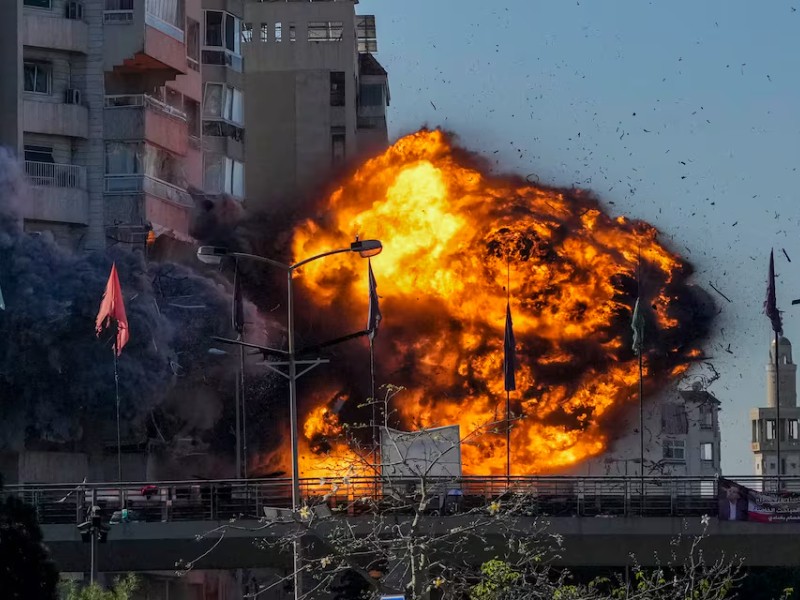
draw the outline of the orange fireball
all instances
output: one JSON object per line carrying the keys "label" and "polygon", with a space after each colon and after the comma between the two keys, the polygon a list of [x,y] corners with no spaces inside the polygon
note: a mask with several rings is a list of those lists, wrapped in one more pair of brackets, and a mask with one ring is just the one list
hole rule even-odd
{"label": "orange fireball", "polygon": [[[298,259],[341,246],[358,236],[381,239],[385,251],[373,261],[384,320],[375,344],[379,380],[408,388],[397,398],[393,426],[412,428],[460,424],[465,474],[505,473],[505,394],[502,372],[505,301],[510,297],[517,343],[517,391],[511,392],[513,473],[522,474],[555,472],[603,452],[613,440],[615,410],[634,398],[639,366],[631,351],[631,310],[639,289],[648,303],[646,372],[653,387],[684,371],[710,321],[708,308],[686,281],[690,266],[658,242],[656,229],[645,223],[607,216],[587,191],[545,188],[517,177],[493,175],[442,131],[424,130],[402,138],[381,155],[366,162],[318,207],[323,217],[306,220],[294,231],[293,252]],[[364,328],[368,301],[366,264],[346,254],[308,264],[298,276],[298,283],[322,314],[355,330]],[[321,472],[314,461],[348,461],[348,448],[339,443],[320,451],[311,440],[321,431],[340,432],[339,417],[330,413],[317,393],[315,405],[304,406],[303,473]],[[339,366],[324,386],[340,384],[335,394],[352,406],[368,396],[368,381],[355,393],[347,363]]]}

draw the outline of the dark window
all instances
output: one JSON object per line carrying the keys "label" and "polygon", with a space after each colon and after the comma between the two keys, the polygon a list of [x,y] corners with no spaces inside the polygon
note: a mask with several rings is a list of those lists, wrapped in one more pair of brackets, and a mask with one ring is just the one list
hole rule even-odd
{"label": "dark window", "polygon": [[184,111],[187,117],[187,126],[189,135],[195,137],[200,137],[200,104],[194,100],[184,97]]}
{"label": "dark window", "polygon": [[24,157],[25,161],[30,161],[50,163],[54,163],[53,148],[48,146],[30,145],[24,145]]}
{"label": "dark window", "polygon": [[187,57],[196,63],[200,60],[200,47],[199,22],[192,19],[187,19],[187,39],[186,43],[187,49]]}
{"label": "dark window", "polygon": [[289,26],[289,38],[290,42],[295,42],[296,40],[296,29],[294,23],[290,23]]}
{"label": "dark window", "polygon": [[379,84],[363,84],[360,88],[360,106],[380,106],[384,105],[383,85]]}
{"label": "dark window", "polygon": [[260,42],[267,42],[268,40],[268,30],[269,28],[268,23],[263,23],[263,21],[260,25]]}
{"label": "dark window", "polygon": [[669,403],[662,405],[662,432],[669,434],[684,434],[688,433],[688,421],[686,412],[683,405]]}
{"label": "dark window", "polygon": [[330,106],[345,106],[345,72],[333,71],[330,74]]}
{"label": "dark window", "polygon": [[253,41],[253,24],[248,22],[244,22],[242,26],[242,30],[241,39],[242,43],[249,43]]}
{"label": "dark window", "polygon": [[27,92],[32,92],[46,94],[50,94],[50,82],[51,68],[50,64],[26,62],[24,64],[24,90]]}
{"label": "dark window", "polygon": [[223,13],[218,11],[206,11],[206,21],[205,44],[207,46],[223,46]]}
{"label": "dark window", "polygon": [[235,39],[236,41],[236,26],[235,28],[236,20],[232,15],[225,13],[225,47],[232,52],[236,50]]}
{"label": "dark window", "polygon": [[51,8],[51,0],[24,0],[23,5],[28,6],[39,8],[44,8],[48,9]]}

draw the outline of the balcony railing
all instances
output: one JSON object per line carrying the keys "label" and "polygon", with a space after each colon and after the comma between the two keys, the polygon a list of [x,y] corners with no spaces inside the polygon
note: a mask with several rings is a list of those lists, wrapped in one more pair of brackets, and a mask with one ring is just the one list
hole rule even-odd
{"label": "balcony railing", "polygon": [[104,5],[104,22],[112,24],[127,24],[133,22],[134,14],[133,0],[105,0]]}
{"label": "balcony railing", "polygon": [[105,96],[105,108],[115,109],[113,108],[144,107],[167,115],[182,121],[187,121],[187,116],[185,112],[162,101],[152,96],[145,94],[126,94],[124,95],[109,95]]}
{"label": "balcony railing", "polygon": [[137,174],[106,174],[105,179],[105,194],[116,194],[145,193],[184,207],[192,207],[193,203],[189,194],[181,187],[147,175]]}
{"label": "balcony railing", "polygon": [[76,165],[31,161],[25,161],[25,170],[29,179],[34,186],[57,187],[86,190],[86,172],[85,167]]}

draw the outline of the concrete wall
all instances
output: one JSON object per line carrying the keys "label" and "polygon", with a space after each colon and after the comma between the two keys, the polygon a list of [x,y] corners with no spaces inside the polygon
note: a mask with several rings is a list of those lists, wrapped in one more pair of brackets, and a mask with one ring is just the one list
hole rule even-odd
{"label": "concrete wall", "polygon": [[22,0],[7,0],[0,3],[0,55],[4,56],[0,64],[0,113],[3,117],[0,121],[0,145],[10,147],[15,153],[21,153],[22,145],[22,93],[23,89],[22,66],[22,38],[20,24],[22,17]]}
{"label": "concrete wall", "polygon": [[[324,2],[320,3],[246,3],[244,20],[253,26],[253,42],[243,45],[245,61],[245,121],[247,125],[245,152],[249,175],[245,180],[248,207],[269,212],[292,211],[299,199],[316,189],[327,180],[332,172],[331,127],[344,127],[347,157],[353,157],[357,151],[356,128],[357,71],[358,58],[355,35],[355,10],[353,2]],[[342,41],[308,42],[308,25],[310,21],[343,22]],[[330,71],[345,72],[345,108],[330,107]],[[275,40],[275,25],[279,21],[282,27],[281,42]],[[267,41],[262,43],[260,34],[262,22],[267,28]],[[290,40],[290,25],[294,25],[296,42]]]}
{"label": "concrete wall", "polygon": [[81,453],[55,452],[24,451],[19,454],[19,483],[71,483],[83,481],[89,474],[88,459],[86,455]]}
{"label": "concrete wall", "polygon": [[65,19],[65,11],[44,11],[27,9],[24,14],[22,32],[24,45],[42,48],[49,48],[86,54],[88,49],[88,27],[85,22],[71,19]]}
{"label": "concrete wall", "polygon": [[32,100],[26,99],[23,104],[24,117],[23,122],[24,131],[73,137],[88,138],[89,133],[88,124],[89,112],[86,106],[50,102],[52,101],[38,99]]}

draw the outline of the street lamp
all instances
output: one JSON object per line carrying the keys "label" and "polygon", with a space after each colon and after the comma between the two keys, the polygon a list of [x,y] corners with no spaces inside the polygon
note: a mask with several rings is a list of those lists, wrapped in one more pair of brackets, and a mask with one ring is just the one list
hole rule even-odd
{"label": "street lamp", "polygon": [[95,583],[97,571],[97,559],[96,542],[106,543],[109,527],[102,523],[99,506],[93,504],[90,508],[89,512],[87,516],[87,520],[77,526],[83,542],[91,544],[90,549],[90,585]]}
{"label": "street lamp", "polygon": [[[280,352],[286,356],[286,361],[267,361],[266,366],[289,381],[290,432],[292,459],[292,506],[295,511],[299,508],[300,499],[297,403],[297,379],[315,367],[329,361],[322,359],[296,361],[295,349],[293,282],[294,272],[301,267],[316,260],[332,255],[349,252],[356,253],[362,258],[369,258],[380,254],[383,248],[382,243],[375,239],[362,240],[356,239],[349,247],[328,251],[302,260],[291,265],[261,256],[236,252],[230,252],[227,248],[214,246],[201,246],[197,251],[197,257],[201,262],[211,265],[219,265],[224,258],[247,259],[261,262],[282,270],[287,273],[287,312],[288,352]],[[295,543],[294,561],[295,577],[295,599],[300,597],[300,588],[298,575],[302,566],[299,560],[300,554]],[[297,372],[297,365],[306,366],[301,372]],[[278,367],[287,367],[289,372],[285,372]]]}

